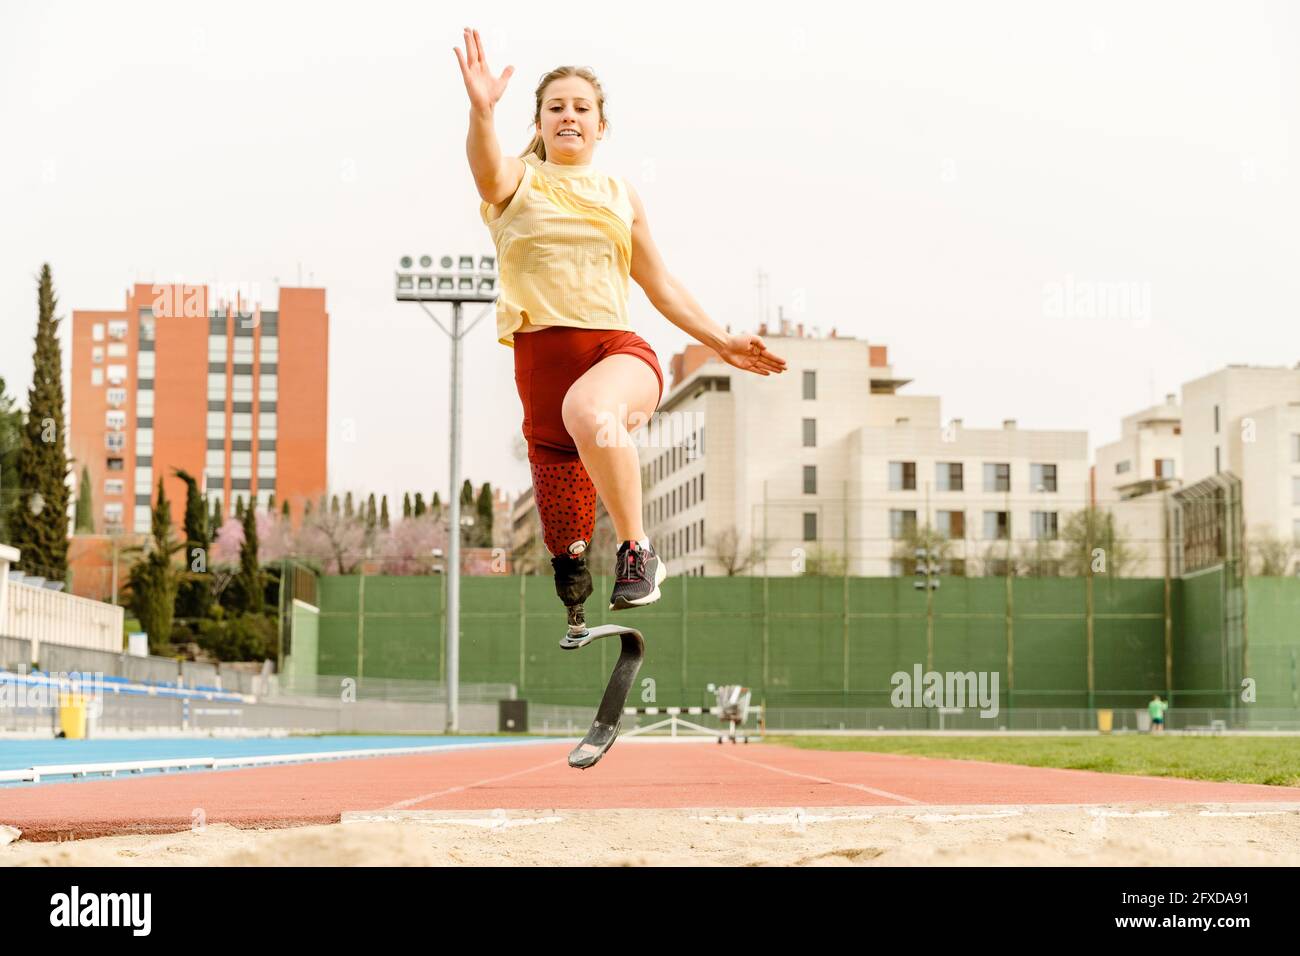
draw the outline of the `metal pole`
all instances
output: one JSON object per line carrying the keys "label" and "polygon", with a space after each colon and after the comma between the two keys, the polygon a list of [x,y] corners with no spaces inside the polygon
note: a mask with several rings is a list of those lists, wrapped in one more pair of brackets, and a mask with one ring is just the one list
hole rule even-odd
{"label": "metal pole", "polygon": [[450,426],[450,503],[447,581],[447,716],[446,733],[453,734],[458,732],[459,599],[460,555],[460,384],[461,362],[460,340],[461,334],[461,302],[453,302],[451,343]]}

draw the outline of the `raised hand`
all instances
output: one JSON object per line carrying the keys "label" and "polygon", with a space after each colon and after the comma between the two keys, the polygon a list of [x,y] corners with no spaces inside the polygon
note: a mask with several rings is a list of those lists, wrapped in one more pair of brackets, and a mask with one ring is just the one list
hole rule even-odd
{"label": "raised hand", "polygon": [[764,375],[784,372],[786,368],[786,361],[770,352],[761,338],[756,335],[742,333],[731,336],[717,352],[723,360],[734,367]]}
{"label": "raised hand", "polygon": [[472,109],[486,111],[492,110],[503,94],[515,68],[508,65],[499,77],[494,77],[487,63],[482,43],[477,30],[464,28],[466,50],[463,54],[459,47],[454,47]]}

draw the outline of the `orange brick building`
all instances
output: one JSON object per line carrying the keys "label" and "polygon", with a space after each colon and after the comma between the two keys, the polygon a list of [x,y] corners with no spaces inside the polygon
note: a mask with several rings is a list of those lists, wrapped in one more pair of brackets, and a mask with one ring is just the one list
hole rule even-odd
{"label": "orange brick building", "polygon": [[73,311],[70,446],[73,473],[79,477],[84,463],[90,473],[96,533],[149,532],[151,504],[159,477],[163,479],[177,530],[183,522],[185,491],[172,469],[181,468],[198,478],[210,501],[219,500],[225,513],[232,513],[237,497],[265,508],[273,494],[277,507],[287,499],[297,521],[305,501],[317,499],[326,489],[328,353],[328,319],[323,288],[281,288],[276,311],[246,302],[210,302],[206,286],[136,284],[127,292],[124,311]]}

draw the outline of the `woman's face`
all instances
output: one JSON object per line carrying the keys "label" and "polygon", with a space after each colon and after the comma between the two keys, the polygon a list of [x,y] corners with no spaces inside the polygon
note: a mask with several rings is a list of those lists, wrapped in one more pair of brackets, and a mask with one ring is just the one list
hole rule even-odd
{"label": "woman's face", "polygon": [[549,83],[543,94],[538,131],[543,139],[548,160],[570,164],[584,165],[591,163],[596,142],[601,138],[602,128],[597,107],[595,91],[590,83],[580,77],[564,77]]}

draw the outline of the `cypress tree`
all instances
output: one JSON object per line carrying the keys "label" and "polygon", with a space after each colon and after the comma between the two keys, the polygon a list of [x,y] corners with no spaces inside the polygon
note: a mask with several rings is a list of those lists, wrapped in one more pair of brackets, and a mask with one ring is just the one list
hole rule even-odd
{"label": "cypress tree", "polygon": [[264,611],[264,597],[261,572],[258,560],[259,545],[255,511],[250,506],[243,515],[243,541],[240,548],[240,567],[239,576],[241,596],[241,610],[257,615]]}
{"label": "cypress tree", "polygon": [[403,503],[403,518],[408,519],[412,517],[412,506],[409,492],[404,494]]}
{"label": "cypress tree", "polygon": [[375,495],[370,493],[367,500],[365,519],[368,531],[373,532],[377,525],[378,516]]}
{"label": "cypress tree", "polygon": [[23,412],[17,406],[13,397],[8,394],[4,379],[0,376],[0,541],[9,541],[8,522],[12,503],[16,499],[17,463],[24,420]]}
{"label": "cypress tree", "polygon": [[235,517],[242,522],[244,516],[245,510],[243,496],[241,495],[236,497]]}
{"label": "cypress tree", "polygon": [[38,283],[38,321],[35,339],[33,379],[29,392],[28,413],[21,435],[16,474],[11,481],[19,493],[12,502],[8,527],[12,544],[21,550],[20,566],[26,571],[57,581],[66,580],[68,536],[68,465],[65,445],[61,347],[58,336],[59,319],[54,315],[57,303],[49,264],[43,264]]}
{"label": "cypress tree", "polygon": [[435,490],[433,494],[431,507],[435,515],[440,515],[441,513],[442,505],[439,492]]}
{"label": "cypress tree", "polygon": [[93,499],[91,481],[87,466],[83,464],[83,468],[78,485],[74,528],[76,533],[94,534]]}
{"label": "cypress tree", "polygon": [[460,500],[462,512],[466,511],[473,505],[474,499],[474,493],[472,484],[469,479],[465,479],[462,486]]}
{"label": "cypress tree", "polygon": [[476,505],[477,515],[477,525],[480,547],[490,547],[492,540],[494,500],[490,484],[486,481],[481,487]]}
{"label": "cypress tree", "polygon": [[381,529],[387,531],[390,527],[390,521],[387,498],[386,494],[382,496],[379,523]]}
{"label": "cypress tree", "polygon": [[418,492],[415,495],[413,515],[417,518],[423,516],[426,512],[426,508],[422,493]]}
{"label": "cypress tree", "polygon": [[210,555],[211,537],[209,529],[207,511],[196,479],[184,470],[174,468],[172,472],[186,484],[186,503],[184,519],[184,561],[187,571],[179,586],[176,602],[176,612],[179,617],[192,619],[208,616],[211,591],[206,576]]}
{"label": "cypress tree", "polygon": [[276,508],[275,492],[271,492],[269,496],[268,495],[267,510],[268,514],[274,515]]}
{"label": "cypress tree", "polygon": [[171,562],[171,556],[177,547],[171,532],[170,505],[166,497],[162,477],[158,482],[157,500],[153,509],[151,522],[153,542],[148,554],[133,566],[130,572],[131,608],[148,634],[151,646],[156,650],[166,647],[170,643],[175,601],[180,577]]}
{"label": "cypress tree", "polygon": [[330,510],[333,515],[337,516],[340,512],[340,502],[337,495],[333,495],[330,502]]}
{"label": "cypress tree", "polygon": [[283,519],[287,521],[291,519],[290,505],[287,499],[281,503],[281,512]]}

